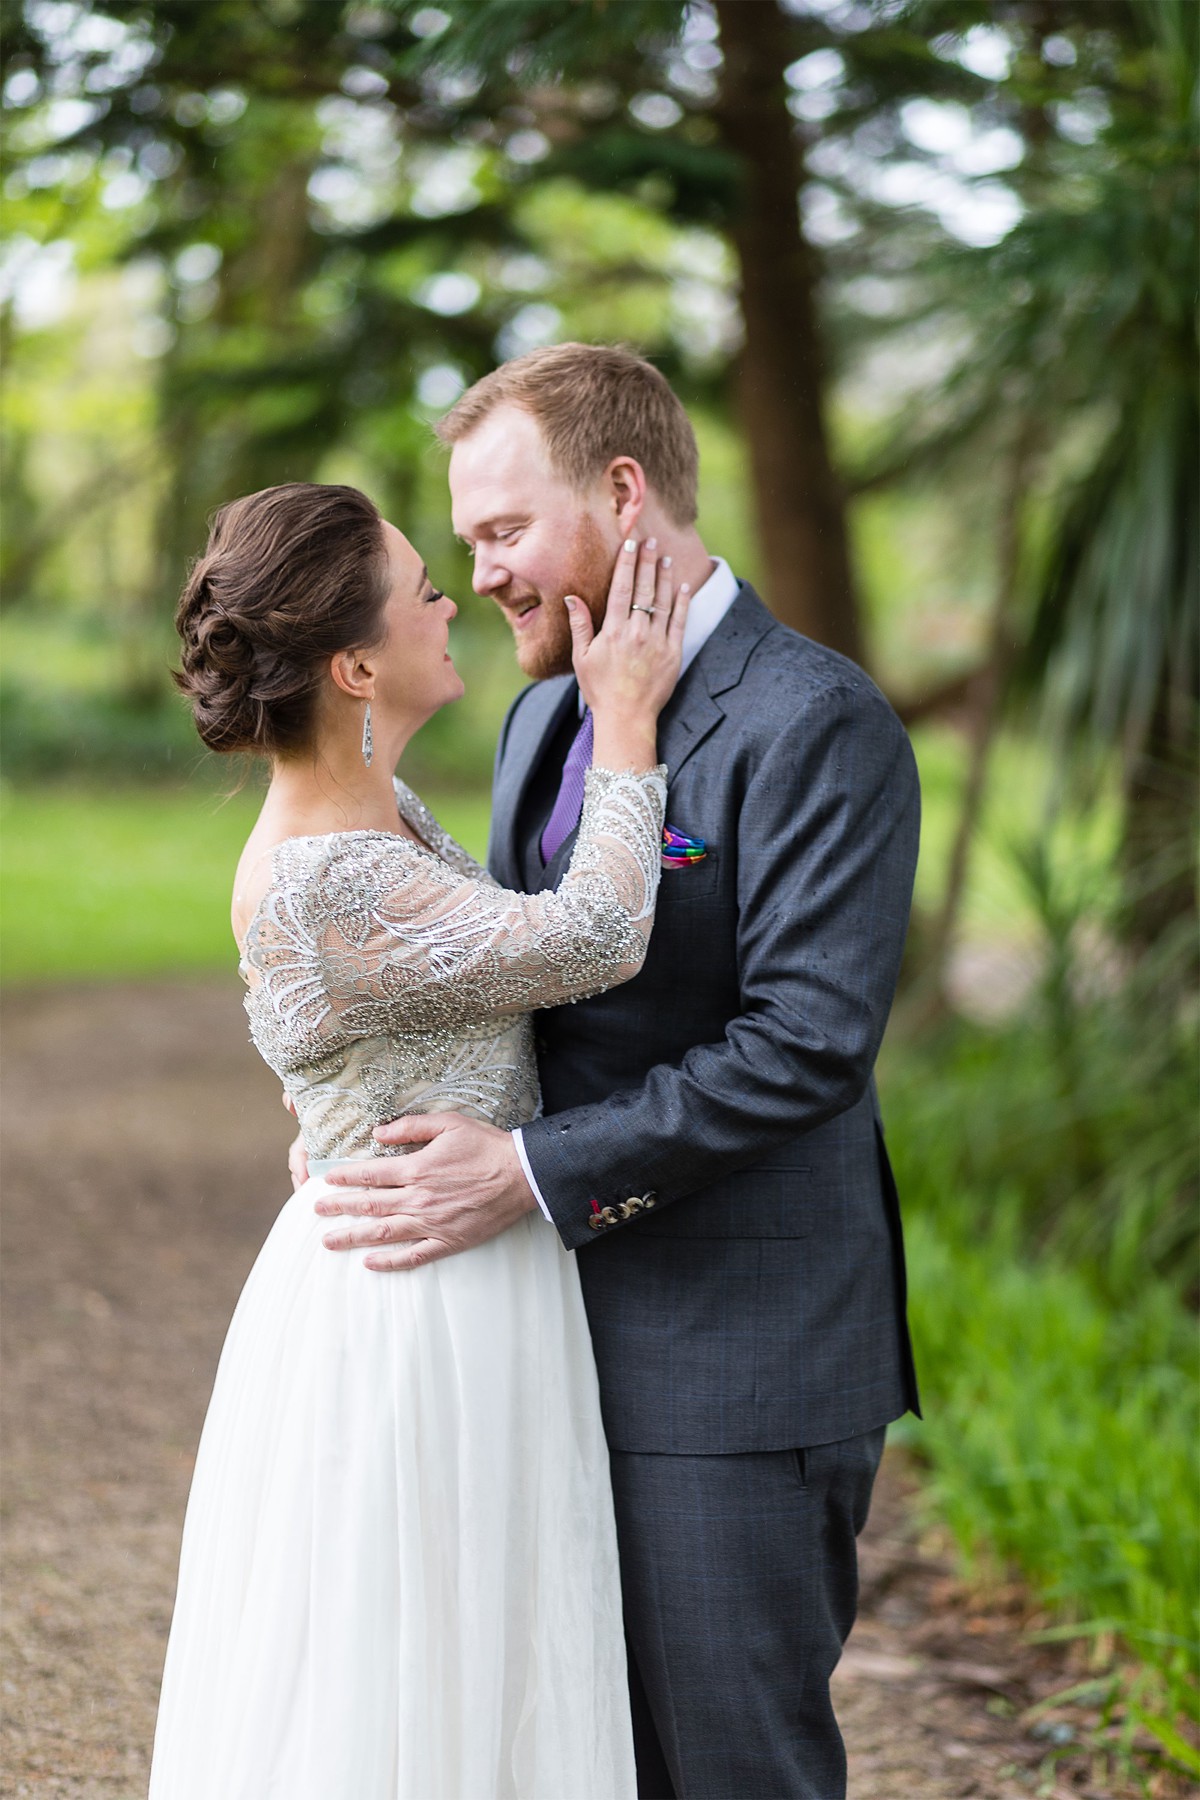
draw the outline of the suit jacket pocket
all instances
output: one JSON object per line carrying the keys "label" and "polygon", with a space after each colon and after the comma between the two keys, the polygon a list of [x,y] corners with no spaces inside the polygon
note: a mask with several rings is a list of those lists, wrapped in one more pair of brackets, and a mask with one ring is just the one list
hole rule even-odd
{"label": "suit jacket pocket", "polygon": [[662,1209],[642,1216],[633,1228],[639,1236],[692,1238],[802,1238],[811,1235],[817,1200],[811,1168],[799,1166],[793,1168],[773,1167],[737,1172],[695,1194],[683,1198]]}
{"label": "suit jacket pocket", "polygon": [[659,903],[684,904],[713,894],[718,886],[719,854],[716,849],[709,849],[702,860],[694,865],[680,868],[663,867],[661,876]]}

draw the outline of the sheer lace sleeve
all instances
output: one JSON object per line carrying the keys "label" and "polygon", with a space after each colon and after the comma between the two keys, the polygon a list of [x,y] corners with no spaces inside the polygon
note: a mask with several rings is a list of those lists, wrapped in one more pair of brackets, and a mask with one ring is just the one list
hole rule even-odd
{"label": "sheer lace sleeve", "polygon": [[641,966],[651,929],[659,879],[666,786],[663,768],[641,776],[596,769],[589,771],[578,841],[559,890],[529,896],[502,889],[484,875],[472,879],[402,836],[367,832],[293,841],[276,852],[277,879],[246,944],[248,965],[272,987],[275,1008],[331,1008],[339,1026],[355,1036],[469,1024],[595,994],[632,976]]}

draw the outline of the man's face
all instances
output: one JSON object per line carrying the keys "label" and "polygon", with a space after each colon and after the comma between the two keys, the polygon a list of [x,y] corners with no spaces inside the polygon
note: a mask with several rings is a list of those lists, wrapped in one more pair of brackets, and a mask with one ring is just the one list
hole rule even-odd
{"label": "man's face", "polygon": [[576,594],[585,601],[596,627],[602,622],[610,579],[621,536],[615,510],[598,485],[595,494],[580,493],[551,468],[537,422],[521,408],[507,405],[498,407],[453,448],[449,470],[453,526],[457,535],[471,547],[474,560],[473,586],[478,594],[490,596],[502,609],[513,631],[519,667],[532,679],[543,679],[571,671],[571,633],[564,595]]}

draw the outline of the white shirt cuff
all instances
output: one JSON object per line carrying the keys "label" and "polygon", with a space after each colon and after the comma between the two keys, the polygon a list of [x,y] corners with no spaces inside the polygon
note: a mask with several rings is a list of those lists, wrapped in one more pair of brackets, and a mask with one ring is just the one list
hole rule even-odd
{"label": "white shirt cuff", "polygon": [[544,1217],[553,1224],[552,1217],[531,1169],[520,1128],[515,1128],[511,1134],[521,1167],[531,1190]]}

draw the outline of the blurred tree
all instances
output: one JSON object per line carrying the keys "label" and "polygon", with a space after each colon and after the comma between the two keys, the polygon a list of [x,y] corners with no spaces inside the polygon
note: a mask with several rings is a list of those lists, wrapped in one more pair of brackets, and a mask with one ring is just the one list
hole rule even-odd
{"label": "blurred tree", "polygon": [[[331,441],[352,441],[370,418],[398,417],[423,372],[452,364],[466,380],[531,339],[508,328],[528,313],[534,286],[516,294],[485,278],[500,249],[536,265],[526,202],[558,184],[627,197],[647,224],[657,215],[683,231],[719,231],[736,251],[743,328],[735,381],[748,434],[770,599],[782,618],[855,655],[864,649],[846,528],[844,481],[834,469],[827,415],[833,357],[824,320],[828,241],[800,226],[799,197],[830,203],[829,171],[815,179],[811,154],[922,158],[898,127],[902,108],[917,95],[990,102],[989,85],[953,55],[934,53],[938,34],[969,31],[981,6],[940,0],[922,34],[896,5],[785,7],[769,0],[710,7],[701,0],[449,0],[441,9],[404,0],[272,0],[251,8],[225,0],[113,0],[48,9],[6,0],[6,55],[26,112],[45,121],[15,138],[26,164],[85,153],[147,189],[125,254],[158,256],[168,274],[167,313],[175,344],[163,367],[164,436],[187,447],[187,463],[164,505],[163,558],[172,566],[213,496],[212,467],[244,485],[259,474],[303,473]],[[721,369],[736,346],[710,318],[705,332],[633,334],[687,390]],[[876,204],[849,178],[841,198],[851,238]],[[469,269],[474,299],[453,298],[434,276]],[[630,241],[627,276],[639,273],[642,229]],[[77,108],[69,130],[53,121],[66,98]]]}
{"label": "blurred tree", "polygon": [[[1200,410],[1196,380],[1196,108],[1200,14],[1190,0],[999,0],[992,17],[1006,35],[1013,59],[1003,83],[1019,116],[1026,155],[1009,179],[1024,211],[995,246],[943,248],[930,256],[891,327],[916,342],[938,319],[960,353],[911,394],[878,467],[927,475],[969,465],[1011,469],[1012,445],[1021,444],[1017,489],[998,482],[1003,611],[975,702],[993,720],[1011,687],[1040,698],[1056,733],[1120,748],[1124,770],[1125,850],[1131,934],[1148,944],[1172,921],[1195,916],[1197,723],[1200,706]],[[983,780],[974,770],[940,936],[948,938]]]}
{"label": "blurred tree", "polygon": [[[436,268],[445,258],[446,219],[422,218],[408,207],[412,184],[395,179],[395,214],[376,191],[393,182],[394,149],[386,143],[345,207],[323,205],[313,190],[319,170],[336,183],[339,159],[329,139],[372,121],[341,84],[376,98],[388,82],[372,74],[381,36],[403,32],[394,20],[373,15],[360,36],[348,28],[349,7],[319,3],[251,8],[222,0],[198,8],[187,0],[156,0],[150,7],[115,0],[50,30],[32,28],[29,8],[10,9],[16,29],[5,35],[8,67],[36,77],[39,97],[70,96],[83,118],[52,140],[55,156],[91,155],[109,177],[139,183],[142,197],[122,251],[125,259],[152,257],[163,273],[166,338],[159,393],[161,444],[172,473],[162,499],[157,593],[171,590],[213,504],[232,492],[311,474],[334,441],[352,439],[357,423],[384,402],[395,408],[399,432],[421,368],[457,352],[480,372],[489,365],[491,333],[485,323],[444,318],[420,306],[412,295],[422,260]],[[473,235],[497,229],[497,214],[477,200]],[[411,282],[396,281],[395,259],[408,251],[417,263]],[[34,165],[44,149],[35,132],[25,148]],[[397,474],[411,458],[388,459]]]}
{"label": "blurred tree", "polygon": [[[825,416],[826,367],[818,319],[817,262],[799,227],[798,196],[802,167],[797,128],[787,106],[786,71],[809,43],[774,1],[719,0],[713,13],[672,0],[638,0],[614,9],[596,0],[445,0],[445,25],[432,39],[423,66],[464,76],[475,86],[471,114],[487,121],[526,114],[530,127],[544,131],[549,151],[543,173],[563,170],[592,187],[630,190],[653,200],[677,222],[714,224],[729,236],[737,255],[744,339],[738,370],[741,407],[753,469],[769,599],[780,618],[858,659],[863,651],[842,491],[832,467]],[[399,10],[411,20],[423,9],[403,4]]]}
{"label": "blurred tree", "polygon": [[[12,193],[59,203],[38,228],[47,237],[81,229],[96,195],[124,221],[120,255],[161,270],[160,438],[164,465],[158,591],[197,537],[203,513],[232,488],[314,471],[335,445],[367,457],[387,504],[405,506],[422,459],[423,419],[499,358],[563,332],[629,337],[657,358],[688,398],[719,393],[728,372],[747,427],[770,598],[781,616],[824,640],[861,653],[863,633],[846,530],[847,500],[905,476],[942,480],[964,447],[1008,460],[1028,421],[1058,409],[1012,510],[1041,493],[1040,469],[1082,466],[1098,438],[1120,442],[1107,413],[1118,367],[1074,295],[1079,220],[1092,218],[1100,262],[1109,208],[1171,180],[1158,150],[1136,151],[1121,122],[1158,81],[1144,27],[1180,0],[719,0],[443,0],[260,0],[65,0],[53,6],[2,0]],[[720,313],[722,276],[698,266],[723,239],[739,271],[740,319]],[[855,375],[869,403],[851,433],[830,408],[834,378]],[[1037,642],[1067,613],[1057,602],[1045,611]],[[1109,304],[1107,341],[1129,344]],[[34,551],[48,539],[40,518],[27,535]],[[962,695],[962,676],[928,702]]]}
{"label": "blurred tree", "polygon": [[808,152],[876,134],[878,154],[899,148],[898,110],[913,97],[932,93],[969,102],[985,90],[980,78],[955,60],[935,55],[929,39],[953,26],[968,29],[987,9],[956,0],[934,7],[926,36],[913,31],[906,6],[784,5],[774,0],[718,0],[711,6],[674,0],[631,0],[612,8],[603,0],[445,0],[435,11],[415,0],[390,0],[410,23],[441,19],[414,65],[460,77],[470,90],[459,110],[482,133],[522,120],[547,140],[541,175],[563,171],[592,187],[636,193],[682,224],[701,222],[719,228],[736,251],[743,340],[736,367],[737,387],[753,472],[769,600],[781,619],[862,661],[866,650],[847,531],[845,482],[835,468],[827,416],[833,362],[826,333],[823,246],[801,224],[800,198],[812,183]]}

